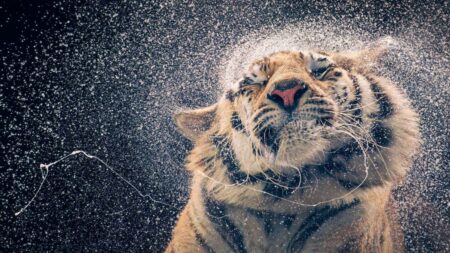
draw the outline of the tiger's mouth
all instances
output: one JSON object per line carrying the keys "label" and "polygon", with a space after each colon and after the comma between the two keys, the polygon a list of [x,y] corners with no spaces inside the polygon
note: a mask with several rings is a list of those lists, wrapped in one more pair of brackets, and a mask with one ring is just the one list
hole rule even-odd
{"label": "tiger's mouth", "polygon": [[[253,128],[256,139],[260,144],[269,161],[277,161],[283,163],[295,163],[306,158],[306,156],[313,155],[321,149],[321,145],[315,145],[318,143],[326,142],[333,134],[336,123],[339,110],[338,106],[332,98],[313,96],[307,97],[296,106],[294,110],[287,110],[279,105],[256,110],[254,116],[250,117],[255,125]],[[257,129],[261,125],[265,125],[265,127]]]}
{"label": "tiger's mouth", "polygon": [[317,116],[313,118],[307,119],[289,116],[280,123],[278,124],[272,124],[260,131],[259,138],[262,144],[267,147],[270,152],[276,156],[280,148],[280,144],[283,142],[287,144],[291,143],[292,147],[285,147],[285,149],[289,149],[296,148],[296,145],[292,144],[290,139],[295,142],[301,141],[305,146],[312,143],[311,136],[315,134],[320,133],[324,130],[328,132],[333,128],[335,121],[334,113],[330,110],[329,114],[325,115]]}

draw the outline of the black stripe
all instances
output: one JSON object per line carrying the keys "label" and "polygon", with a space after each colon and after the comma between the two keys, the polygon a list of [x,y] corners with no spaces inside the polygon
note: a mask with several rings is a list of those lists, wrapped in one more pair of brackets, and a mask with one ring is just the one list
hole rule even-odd
{"label": "black stripe", "polygon": [[300,252],[304,246],[307,240],[328,220],[342,212],[359,204],[358,199],[352,202],[341,206],[336,208],[328,206],[316,209],[314,213],[308,216],[301,225],[298,230],[294,235],[292,239],[289,243],[287,248],[288,252]]}
{"label": "black stripe", "polygon": [[347,172],[347,168],[345,166],[344,162],[348,161],[353,157],[359,155],[363,153],[361,148],[359,144],[355,141],[351,141],[346,143],[342,146],[333,150],[329,151],[329,154],[322,165],[316,166],[312,166],[313,168],[317,168],[318,173],[322,175],[327,175],[331,176],[335,179],[335,174],[338,173]]}
{"label": "black stripe", "polygon": [[315,110],[314,111],[321,114],[324,114],[332,116],[333,109],[331,108],[315,108]]}
{"label": "black stripe", "polygon": [[258,210],[248,209],[247,211],[256,217],[260,222],[263,226],[264,230],[264,232],[268,235],[275,231],[273,226],[278,223],[279,224],[284,226],[288,229],[290,228],[296,217],[296,215],[295,214],[291,214],[275,213],[274,212]]}
{"label": "black stripe", "polygon": [[383,147],[387,147],[388,146],[392,143],[393,135],[392,130],[384,125],[382,122],[375,122],[371,127],[371,134],[375,143]]}
{"label": "black stripe", "polygon": [[377,101],[379,107],[379,111],[376,113],[372,113],[370,116],[371,118],[384,119],[388,118],[392,115],[394,111],[393,106],[388,97],[379,85],[374,79],[367,77],[365,78],[370,82],[370,86],[375,98]]}
{"label": "black stripe", "polygon": [[252,144],[252,151],[253,155],[257,156],[261,156],[261,152],[259,148],[257,147],[256,146],[253,142]]}
{"label": "black stripe", "polygon": [[201,248],[206,249],[206,252],[210,253],[214,253],[215,251],[210,247],[199,233],[194,229],[196,241],[197,241]]}
{"label": "black stripe", "polygon": [[354,86],[355,94],[355,98],[351,101],[349,103],[349,108],[351,111],[355,119],[355,121],[360,122],[362,122],[362,118],[361,99],[361,91],[360,86],[358,82],[356,77],[350,74],[349,75],[350,79],[351,78],[353,86]]}
{"label": "black stripe", "polygon": [[[363,154],[363,151],[359,143],[354,140],[353,140],[344,144],[344,145],[337,149],[333,151],[331,151],[331,155],[327,158],[326,165],[328,168],[329,173],[344,172],[346,171],[345,163],[344,165],[340,160],[344,159],[344,161],[349,161],[350,159]],[[363,143],[361,143],[361,145],[366,145]],[[363,148],[367,148],[369,147],[365,147]]]}
{"label": "black stripe", "polygon": [[279,131],[278,131],[274,128],[270,126],[260,130],[257,136],[263,144],[270,148],[273,153],[275,153],[278,151],[279,145],[279,139],[278,137]]}
{"label": "black stripe", "polygon": [[195,238],[197,242],[200,246],[201,248],[206,249],[207,252],[210,253],[214,253],[214,250],[208,245],[203,237],[198,231],[196,227],[193,222],[193,219],[190,212],[188,212],[189,220],[190,220],[190,224],[195,234]]}
{"label": "black stripe", "polygon": [[370,184],[370,185],[368,183],[364,182],[365,183],[361,185],[362,182],[355,182],[350,180],[346,180],[341,178],[334,177],[341,186],[345,188],[345,189],[350,191],[355,189],[359,186],[360,188],[364,188],[369,186],[375,186],[374,184]]}
{"label": "black stripe", "polygon": [[209,173],[213,168],[213,163],[212,163],[215,158],[214,157],[210,157],[206,156],[196,161],[195,163],[197,167],[204,168],[205,173],[209,175]]}
{"label": "black stripe", "polygon": [[316,167],[319,173],[323,175],[327,175],[334,179],[343,187],[348,190],[351,190],[358,186],[360,183],[356,183],[352,181],[343,179],[338,176],[341,174],[346,175],[350,175],[353,173],[346,171],[348,170],[345,164],[345,162],[350,160],[353,156],[361,155],[363,152],[359,144],[355,141],[350,141],[345,144],[339,148],[331,151],[326,159],[324,164]]}
{"label": "black stripe", "polygon": [[253,128],[254,131],[256,131],[266,124],[268,121],[276,117],[275,115],[269,115],[266,117]]}
{"label": "black stripe", "polygon": [[288,197],[296,191],[299,187],[301,176],[297,174],[293,175],[280,174],[276,174],[270,170],[262,174],[263,173],[253,176],[257,178],[257,179],[265,182],[265,186],[263,190],[265,192],[275,196],[279,199]]}
{"label": "black stripe", "polygon": [[262,224],[264,229],[264,232],[268,235],[272,233],[273,231],[273,227],[272,223],[276,214],[271,212],[266,211],[254,210],[250,210],[249,208],[248,212],[252,213]]}
{"label": "black stripe", "polygon": [[295,220],[296,219],[296,215],[295,214],[291,215],[287,214],[285,215],[283,215],[283,222],[282,220],[283,225],[285,225],[287,229],[289,229]]}
{"label": "black stripe", "polygon": [[253,120],[256,124],[260,118],[265,114],[271,111],[273,111],[276,109],[269,107],[267,107],[263,109],[259,112],[258,113],[253,119]]}
{"label": "black stripe", "polygon": [[203,189],[203,194],[206,213],[218,232],[229,245],[233,250],[234,252],[243,253],[247,252],[244,242],[244,238],[241,232],[226,215],[227,213],[226,206],[222,203],[212,198],[207,194],[205,189]]}
{"label": "black stripe", "polygon": [[232,128],[236,130],[237,131],[243,131],[244,129],[243,123],[242,122],[237,112],[234,111],[232,114],[231,118],[231,122]]}
{"label": "black stripe", "polygon": [[337,149],[333,151],[331,151],[332,154],[331,159],[337,156],[342,156],[346,158],[347,159],[349,159],[357,155],[359,155],[363,154],[363,152],[358,142],[354,140],[353,140],[346,143]]}
{"label": "black stripe", "polygon": [[230,180],[234,183],[242,183],[246,181],[248,177],[248,175],[239,170],[241,169],[237,163],[234,152],[228,140],[225,136],[217,135],[212,137],[213,144],[217,147],[219,156],[222,160],[222,162],[227,169],[229,176]]}

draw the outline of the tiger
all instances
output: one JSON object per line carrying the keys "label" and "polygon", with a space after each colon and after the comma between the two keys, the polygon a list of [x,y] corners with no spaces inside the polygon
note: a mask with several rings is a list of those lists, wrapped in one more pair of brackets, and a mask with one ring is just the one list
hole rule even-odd
{"label": "tiger", "polygon": [[420,146],[419,118],[403,91],[387,78],[381,76],[379,66],[389,47],[376,42],[361,49],[345,51],[323,51],[314,49],[277,51],[254,61],[242,73],[242,78],[225,89],[217,102],[207,107],[177,111],[173,115],[177,130],[194,144],[186,159],[186,168],[192,175],[190,196],[176,223],[166,253],[197,252],[381,252],[404,252],[404,241],[391,191],[405,176]]}

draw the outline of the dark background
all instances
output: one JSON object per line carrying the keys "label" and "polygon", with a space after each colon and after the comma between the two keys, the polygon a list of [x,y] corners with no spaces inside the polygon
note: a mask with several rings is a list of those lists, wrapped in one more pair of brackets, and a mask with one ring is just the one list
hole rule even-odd
{"label": "dark background", "polygon": [[[161,252],[168,241],[177,215],[187,200],[189,186],[188,177],[183,168],[184,157],[191,147],[174,129],[170,113],[180,107],[198,107],[213,102],[217,96],[218,76],[214,71],[227,48],[237,43],[249,33],[268,27],[281,27],[310,18],[350,21],[357,28],[380,36],[402,34],[408,29],[423,32],[421,49],[427,52],[423,63],[435,82],[429,83],[426,78],[410,78],[402,84],[422,117],[422,132],[425,138],[423,150],[403,185],[395,190],[409,252],[450,252],[449,233],[450,224],[449,149],[449,71],[439,72],[442,66],[449,66],[449,2],[373,2],[335,1],[316,3],[309,1],[172,1],[8,1],[0,1],[0,83],[1,137],[0,214],[0,252]],[[42,180],[39,164],[52,162],[78,149],[100,157],[142,192],[166,204],[160,204],[143,197],[98,161],[79,155],[71,157],[51,167],[46,182],[30,207],[19,216],[13,216],[31,199]]]}

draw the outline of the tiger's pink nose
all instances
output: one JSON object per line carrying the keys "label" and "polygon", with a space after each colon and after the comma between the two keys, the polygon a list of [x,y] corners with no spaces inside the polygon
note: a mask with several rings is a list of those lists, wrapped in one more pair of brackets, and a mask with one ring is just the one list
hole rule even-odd
{"label": "tiger's pink nose", "polygon": [[297,106],[300,99],[302,95],[306,92],[307,88],[303,82],[299,80],[290,80],[284,81],[276,84],[274,89],[268,96],[268,98],[276,103],[281,107],[287,111],[291,111]]}

